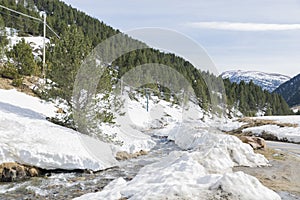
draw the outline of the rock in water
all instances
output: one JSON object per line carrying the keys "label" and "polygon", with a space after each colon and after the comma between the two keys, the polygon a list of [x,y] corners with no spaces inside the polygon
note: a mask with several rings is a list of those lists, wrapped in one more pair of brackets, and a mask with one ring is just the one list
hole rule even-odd
{"label": "rock in water", "polygon": [[41,174],[39,169],[38,169],[34,167],[25,166],[17,163],[9,162],[11,163],[4,163],[0,165],[0,173],[1,177],[0,181],[3,182],[9,182],[23,180],[27,178],[32,177],[38,176]]}
{"label": "rock in water", "polygon": [[117,152],[116,157],[117,160],[126,160],[139,157],[140,156],[146,155],[149,153],[143,150],[138,151],[140,152],[136,152],[132,154],[131,154],[125,151],[123,151]]}

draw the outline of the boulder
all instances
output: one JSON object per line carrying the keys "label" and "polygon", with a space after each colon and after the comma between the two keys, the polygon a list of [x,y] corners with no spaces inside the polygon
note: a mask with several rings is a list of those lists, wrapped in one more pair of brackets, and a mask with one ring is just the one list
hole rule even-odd
{"label": "boulder", "polygon": [[30,177],[38,176],[41,174],[39,169],[32,167],[27,166],[12,162],[8,163],[4,163],[0,165],[0,181],[3,182],[9,182],[23,180]]}
{"label": "boulder", "polygon": [[254,150],[258,149],[262,149],[266,148],[266,144],[264,139],[259,137],[251,136],[240,136],[239,139],[244,143],[246,143],[250,145]]}
{"label": "boulder", "polygon": [[40,175],[41,174],[39,169],[35,168],[30,168],[28,171],[28,175],[31,177],[35,177]]}
{"label": "boulder", "polygon": [[140,156],[146,155],[149,153],[143,150],[141,150],[132,154],[129,153],[125,151],[117,152],[116,157],[117,160],[125,160],[139,157]]}
{"label": "boulder", "polygon": [[17,177],[17,173],[16,170],[9,168],[4,167],[2,171],[1,177],[1,181],[4,182],[10,182],[15,181]]}

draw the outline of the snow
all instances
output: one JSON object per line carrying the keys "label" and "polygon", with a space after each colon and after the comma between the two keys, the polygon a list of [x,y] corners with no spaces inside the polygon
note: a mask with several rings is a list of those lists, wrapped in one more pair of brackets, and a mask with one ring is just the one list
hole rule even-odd
{"label": "snow", "polygon": [[[33,51],[34,56],[42,55],[43,43],[44,38],[41,36],[36,36],[24,37],[20,37],[16,36],[16,33],[13,33],[13,36],[8,36],[7,38],[9,41],[9,46],[11,47],[15,45],[23,39],[24,39],[26,43],[30,44],[33,50]],[[45,40],[46,45],[47,44],[51,42],[50,41],[47,37]]]}
{"label": "snow", "polygon": [[96,171],[112,167],[118,164],[113,155],[110,145],[81,134],[75,131],[48,122],[44,117],[54,113],[55,107],[51,104],[43,102],[37,98],[26,95],[15,90],[0,90],[0,133],[1,137],[0,144],[0,163],[9,162],[18,162],[24,164],[32,165],[47,169],[88,169]]}
{"label": "snow", "polygon": [[299,143],[300,143],[300,129],[299,127],[293,128],[295,127],[280,127],[276,125],[262,125],[264,126],[253,127],[247,128],[242,131],[245,132],[251,132],[259,136],[264,132],[271,134],[275,136],[279,139],[281,140],[285,139],[290,142]]}
{"label": "snow", "polygon": [[[20,108],[24,109],[22,111],[26,110],[25,109],[29,112],[31,111],[36,113],[36,115],[40,115],[40,118],[53,117],[55,116],[57,110],[56,106],[52,103],[44,101],[36,97],[30,96],[16,90],[15,89],[11,90],[6,90],[0,89],[0,103],[1,107],[5,105],[9,107],[13,108],[12,106],[16,106],[14,108],[16,109]],[[11,110],[12,112],[15,110]]]}
{"label": "snow", "polygon": [[256,71],[252,71],[234,70],[230,70],[232,71],[227,71],[222,73],[220,76],[224,79],[228,78],[231,80],[230,81],[239,83],[243,80],[248,83],[252,80],[254,84],[255,84],[270,92],[274,91],[275,89],[285,82],[291,79],[290,77],[281,74],[267,73]]}
{"label": "snow", "polygon": [[271,120],[283,123],[297,124],[296,125],[300,126],[300,115],[289,115],[287,116],[270,116],[256,117],[252,119],[256,119]]}
{"label": "snow", "polygon": [[241,127],[247,123],[237,121],[236,119],[224,119],[223,122],[222,121],[219,125],[219,129],[222,131],[228,132],[231,131],[235,130]]}
{"label": "snow", "polygon": [[77,200],[94,199],[120,199],[123,197],[133,200],[138,199],[219,199],[226,197],[229,199],[269,199],[275,200],[280,198],[276,193],[262,185],[256,178],[247,175],[242,172],[218,174],[211,174],[207,172],[204,166],[194,159],[191,153],[180,151],[182,152],[173,152],[167,157],[156,163],[143,167],[136,176],[130,181],[126,182],[123,178],[119,178],[113,181],[100,192],[87,194],[75,199]]}
{"label": "snow", "polygon": [[[113,156],[117,151],[124,150],[132,153],[142,149],[150,150],[155,144],[150,137],[142,132],[155,128],[154,134],[168,136],[168,140],[172,140],[182,149],[178,151],[173,151],[168,156],[142,168],[132,180],[126,181],[122,178],[115,179],[100,192],[83,195],[76,199],[119,199],[123,197],[130,199],[220,199],[225,197],[229,199],[281,199],[276,193],[262,185],[257,179],[241,172],[232,173],[232,168],[236,166],[246,166],[250,167],[269,166],[268,161],[261,154],[255,154],[250,146],[241,142],[237,137],[223,134],[215,128],[227,120],[221,119],[217,121],[203,114],[203,111],[192,104],[189,105],[191,109],[184,110],[178,105],[172,105],[171,103],[153,98],[149,104],[149,112],[145,111],[145,105],[142,97],[137,97],[138,101],[129,99],[125,105],[126,113],[117,117],[115,126],[107,124],[101,124],[102,130],[109,134],[117,134],[117,138],[125,143],[122,147],[113,146],[99,141],[91,137],[46,121],[44,117],[55,115],[56,108],[54,104],[43,102],[37,98],[26,95],[14,90],[0,90],[0,163],[14,161],[49,169],[89,169],[97,171],[119,165]],[[241,125],[241,123],[234,123],[230,125],[230,120],[224,129],[230,129]],[[27,189],[39,191],[32,187]],[[200,119],[205,119],[201,123]]]}
{"label": "snow", "polygon": [[[253,117],[250,119],[269,120],[281,123],[286,123],[296,126],[294,127],[283,127],[276,125],[269,125],[257,126],[248,128],[241,130],[244,132],[251,132],[257,136],[259,136],[264,132],[271,134],[277,137],[278,139],[283,140],[287,140],[288,142],[299,143],[300,143],[300,117],[299,115],[296,115],[292,116],[269,116]],[[234,119],[224,119],[223,122],[220,122],[219,129],[226,132],[238,129],[240,128],[247,123],[243,122],[239,122]]]}
{"label": "snow", "polygon": [[148,108],[147,112],[146,105],[146,98],[140,95],[136,95],[136,100],[132,99],[132,100],[127,96],[125,100],[125,111],[127,115],[126,117],[129,123],[140,129],[158,128],[162,128],[171,123],[178,122],[182,121],[182,110],[180,106],[173,105],[169,102],[163,100],[159,100],[156,96],[152,96],[149,101]]}
{"label": "snow", "polygon": [[[136,94],[135,99],[131,99],[126,95],[123,96],[125,97],[124,110],[125,116],[117,116],[116,122],[117,126],[105,125],[101,125],[100,129],[107,134],[111,135],[116,132],[116,140],[123,141],[123,146],[114,146],[114,152],[121,151],[125,151],[132,153],[142,150],[148,151],[153,148],[155,144],[149,135],[146,135],[142,132],[146,132],[151,129],[156,129],[155,135],[164,136],[168,135],[168,131],[174,127],[176,123],[180,123],[187,120],[191,121],[194,120],[201,119],[203,116],[203,111],[199,108],[194,107],[195,105],[191,103],[190,105],[190,109],[183,111],[181,106],[177,105],[172,105],[172,103],[163,100],[159,100],[156,96],[152,96],[149,102],[148,109],[148,113],[145,104],[145,97]],[[189,113],[192,109],[194,112]]]}
{"label": "snow", "polygon": [[134,153],[140,151],[140,150],[149,151],[155,146],[155,142],[152,140],[150,136],[144,134],[140,131],[131,127],[128,123],[127,126],[124,122],[123,125],[114,126],[106,124],[101,124],[100,128],[103,132],[109,135],[114,135],[115,133],[116,137],[115,140],[124,142],[122,146],[116,145],[112,145],[113,154],[116,155],[117,152],[121,151],[125,151],[129,153]]}
{"label": "snow", "polygon": [[130,181],[126,182],[123,178],[119,178],[113,181],[100,192],[87,194],[75,199],[77,200],[92,199],[119,199],[123,197],[130,199],[220,199],[226,197],[229,199],[280,199],[278,195],[264,186],[255,178],[240,172],[232,173],[232,167],[237,166],[248,166],[252,167],[268,165],[268,161],[261,155],[255,154],[250,146],[243,143],[235,137],[218,133],[210,133],[210,130],[201,129],[204,127],[195,127],[195,123],[185,125],[175,126],[168,135],[181,149],[190,151],[173,151],[166,157],[157,162],[143,167],[135,177]]}
{"label": "snow", "polygon": [[231,168],[235,166],[250,166],[248,167],[264,166],[268,165],[268,161],[262,155],[254,153],[252,148],[247,144],[241,142],[237,137],[221,133],[216,130],[208,129],[203,129],[200,127],[194,127],[190,124],[186,124],[179,127],[175,127],[170,133],[168,139],[174,140],[177,145],[184,150],[197,150],[193,154],[198,161],[203,165],[210,171],[215,173],[219,173],[223,171],[230,171]]}
{"label": "snow", "polygon": [[281,123],[286,123],[294,125],[296,127],[286,127],[288,126],[283,127],[275,125],[266,125],[247,128],[242,131],[245,132],[251,132],[259,136],[264,132],[271,134],[275,136],[279,139],[282,140],[286,140],[290,142],[296,143],[300,143],[300,117],[299,115],[296,115],[292,116],[272,116],[254,117],[251,119],[269,120]]}
{"label": "snow", "polygon": [[[19,42],[23,39],[28,43],[32,45],[33,49],[33,50],[38,49],[42,49],[43,47],[43,42],[44,38],[41,36],[34,36],[24,37],[12,36],[8,36],[8,40],[10,40],[10,45],[13,46]],[[50,42],[50,41],[47,37],[45,40],[46,44]]]}
{"label": "snow", "polygon": [[211,185],[211,189],[216,189],[220,188],[225,191],[229,194],[229,196],[233,195],[234,198],[239,199],[247,200],[258,199],[256,200],[262,199],[260,200],[267,199],[273,199],[271,200],[281,199],[280,196],[271,190],[262,185],[259,181],[259,180],[254,177],[253,177],[242,172],[237,172],[235,173],[230,173],[224,174],[212,187]]}

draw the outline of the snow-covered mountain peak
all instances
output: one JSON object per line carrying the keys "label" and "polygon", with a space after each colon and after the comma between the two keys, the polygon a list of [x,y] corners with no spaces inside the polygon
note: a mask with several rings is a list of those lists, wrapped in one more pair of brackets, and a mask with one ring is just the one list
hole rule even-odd
{"label": "snow-covered mountain peak", "polygon": [[262,88],[271,92],[273,91],[283,83],[291,79],[290,78],[290,77],[285,75],[274,73],[268,73],[257,71],[251,71],[235,70],[231,70],[229,71],[223,72],[220,76],[224,79],[228,78],[231,82],[235,82],[240,83],[242,80],[248,83],[252,80],[254,84],[255,84],[262,87]]}

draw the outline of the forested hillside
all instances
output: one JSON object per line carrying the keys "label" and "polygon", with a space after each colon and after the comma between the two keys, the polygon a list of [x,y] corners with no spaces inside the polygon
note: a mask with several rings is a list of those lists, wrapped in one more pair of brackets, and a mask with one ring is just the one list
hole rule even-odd
{"label": "forested hillside", "polygon": [[284,83],[277,88],[274,92],[275,93],[276,93],[283,96],[283,97],[286,101],[291,107],[300,105],[300,74],[297,75],[290,80]]}
{"label": "forested hillside", "polygon": [[[59,96],[70,101],[76,72],[84,59],[95,46],[106,39],[120,32],[100,21],[85,14],[73,8],[58,0],[19,0],[18,2],[9,0],[0,0],[0,4],[33,16],[38,17],[41,10],[47,12],[47,23],[51,27],[59,34],[60,39],[56,38],[50,31],[48,36],[52,45],[48,45],[47,50],[47,77],[57,83],[56,91],[50,94]],[[113,63],[111,67],[119,66],[117,77],[121,77],[125,73],[136,66],[146,63],[160,63],[172,67],[182,74],[191,84],[200,103],[200,106],[207,110],[210,108],[211,97],[206,85],[205,80],[208,84],[215,85],[210,88],[219,87],[220,79],[209,73],[197,70],[192,64],[180,57],[173,54],[163,53],[157,50],[150,48],[146,48],[128,53],[122,56]],[[252,83],[231,84],[225,81],[225,86],[228,97],[228,102],[230,106],[235,105],[244,115],[252,115],[259,110],[266,110],[266,114],[287,114],[290,112],[284,100],[277,95],[268,93],[258,87],[252,86]],[[19,36],[26,35],[41,35],[43,24],[17,15],[0,8],[2,26],[13,28],[19,30]],[[6,55],[11,58],[8,62],[4,64],[0,73],[4,76],[8,72],[14,75],[4,77],[20,80],[20,76],[27,75],[40,75],[41,65],[38,61],[31,65],[30,73],[20,74],[21,65],[16,66],[16,59],[9,55],[19,55],[12,52]],[[139,42],[123,34],[125,41],[132,42]],[[3,42],[2,50],[5,46]],[[110,76],[107,81],[111,80]]]}
{"label": "forested hillside", "polygon": [[242,81],[238,84],[234,82],[232,83],[229,79],[225,79],[224,81],[226,92],[227,98],[227,102],[229,106],[233,106],[237,108],[244,114],[247,116],[254,116],[258,110],[263,112],[267,115],[280,115],[291,114],[290,108],[283,98],[283,97],[277,94],[271,94],[266,90],[262,90],[260,86],[258,86],[251,81],[248,83]]}

